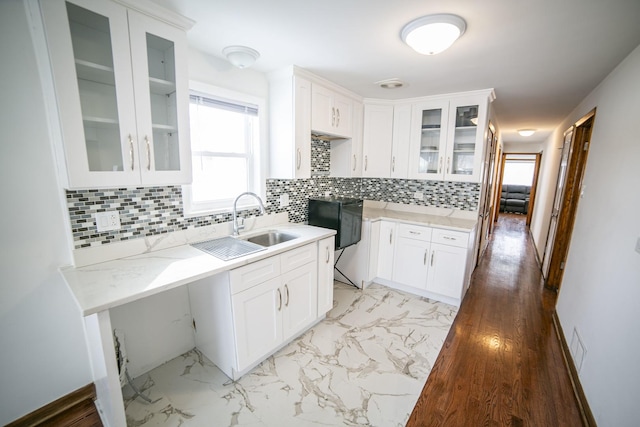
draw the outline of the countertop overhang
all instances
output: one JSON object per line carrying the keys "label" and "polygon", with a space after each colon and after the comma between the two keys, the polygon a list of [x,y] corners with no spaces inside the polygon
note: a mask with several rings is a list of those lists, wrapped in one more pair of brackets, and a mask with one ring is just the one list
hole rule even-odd
{"label": "countertop overhang", "polygon": [[71,267],[60,270],[72,293],[84,317],[174,288],[266,258],[335,235],[335,230],[299,224],[285,224],[275,227],[269,227],[262,230],[254,230],[251,235],[274,229],[298,235],[298,238],[269,247],[265,250],[227,261],[221,260],[189,245],[182,245],[77,268]]}

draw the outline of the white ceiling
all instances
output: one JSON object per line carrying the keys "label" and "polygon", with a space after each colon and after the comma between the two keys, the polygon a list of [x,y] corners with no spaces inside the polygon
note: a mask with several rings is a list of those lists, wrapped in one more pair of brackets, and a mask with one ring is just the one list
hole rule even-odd
{"label": "white ceiling", "polygon": [[[543,141],[585,96],[626,56],[640,43],[640,0],[316,0],[153,0],[196,21],[188,36],[191,46],[215,56],[223,57],[221,50],[228,45],[245,45],[260,51],[261,57],[253,68],[266,73],[293,63],[365,97],[394,99],[488,88],[495,88],[497,98],[494,106],[504,142]],[[448,50],[436,56],[423,56],[413,51],[401,41],[399,34],[404,25],[415,18],[432,13],[454,13],[467,21],[467,32]],[[406,87],[393,90],[378,88],[373,82],[395,77],[406,82]],[[519,128],[537,128],[539,132],[527,139],[516,134]]]}

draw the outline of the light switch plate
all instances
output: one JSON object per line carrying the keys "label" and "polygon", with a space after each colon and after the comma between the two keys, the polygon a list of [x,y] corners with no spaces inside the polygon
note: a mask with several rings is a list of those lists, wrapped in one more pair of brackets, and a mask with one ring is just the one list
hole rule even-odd
{"label": "light switch plate", "polygon": [[279,199],[280,207],[285,207],[289,206],[290,202],[289,195],[288,193],[283,193],[285,194],[281,194]]}
{"label": "light switch plate", "polygon": [[99,232],[103,232],[117,230],[121,229],[121,225],[118,211],[108,211],[106,212],[97,212],[95,215],[95,220],[98,233]]}

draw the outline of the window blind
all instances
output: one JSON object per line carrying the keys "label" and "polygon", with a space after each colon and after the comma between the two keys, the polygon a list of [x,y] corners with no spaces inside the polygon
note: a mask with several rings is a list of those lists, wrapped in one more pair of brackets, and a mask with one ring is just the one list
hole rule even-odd
{"label": "window blind", "polygon": [[241,104],[236,102],[232,102],[220,99],[216,99],[194,94],[190,94],[190,103],[201,105],[213,108],[216,108],[238,113],[254,116],[258,116],[258,110],[257,106],[246,104]]}

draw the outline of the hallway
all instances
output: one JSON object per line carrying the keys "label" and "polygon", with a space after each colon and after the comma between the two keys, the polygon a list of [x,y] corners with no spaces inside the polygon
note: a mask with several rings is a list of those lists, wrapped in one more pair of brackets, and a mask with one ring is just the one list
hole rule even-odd
{"label": "hallway", "polygon": [[532,242],[524,223],[525,216],[511,214],[501,214],[487,250],[473,276],[471,285],[420,397],[406,426],[583,426],[552,319],[557,294],[543,288]]}

